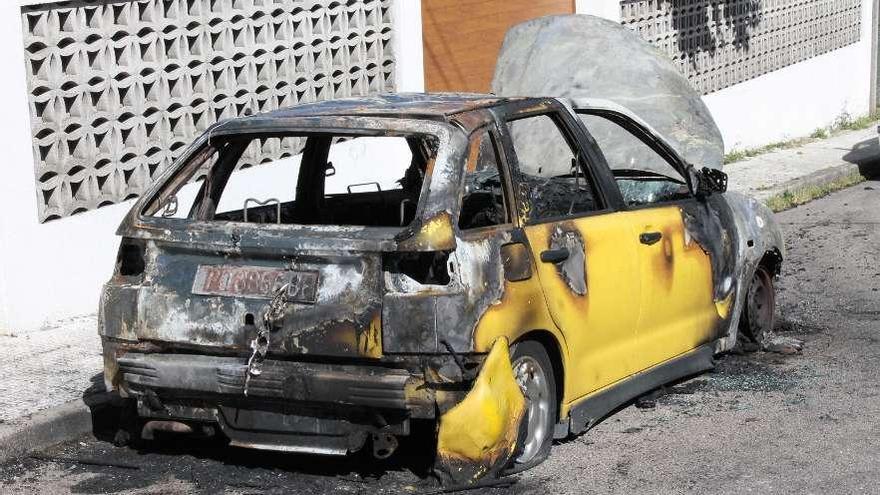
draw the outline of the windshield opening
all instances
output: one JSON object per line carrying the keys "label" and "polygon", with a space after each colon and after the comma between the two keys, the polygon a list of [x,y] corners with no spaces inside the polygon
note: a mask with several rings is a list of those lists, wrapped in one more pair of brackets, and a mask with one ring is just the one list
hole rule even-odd
{"label": "windshield opening", "polygon": [[245,135],[215,136],[192,155],[176,175],[172,176],[146,206],[142,214],[149,217],[249,223],[387,227],[408,226],[415,217],[423,186],[437,152],[437,140],[434,136],[419,134],[389,136],[326,134],[290,135]]}

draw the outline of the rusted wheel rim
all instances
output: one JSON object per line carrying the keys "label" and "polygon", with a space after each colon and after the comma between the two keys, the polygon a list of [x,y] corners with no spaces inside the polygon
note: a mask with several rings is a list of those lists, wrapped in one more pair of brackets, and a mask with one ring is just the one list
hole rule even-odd
{"label": "rusted wheel rim", "polygon": [[752,336],[758,343],[762,342],[769,331],[772,330],[774,320],[775,308],[775,294],[771,276],[765,269],[759,268],[755,273],[749,289],[748,306],[748,321]]}
{"label": "rusted wheel rim", "polygon": [[549,433],[547,426],[550,412],[550,394],[546,371],[541,366],[538,361],[529,356],[521,356],[514,361],[513,366],[516,380],[528,401],[527,420],[527,432],[521,455],[516,460],[520,463],[526,463],[532,460],[539,452]]}

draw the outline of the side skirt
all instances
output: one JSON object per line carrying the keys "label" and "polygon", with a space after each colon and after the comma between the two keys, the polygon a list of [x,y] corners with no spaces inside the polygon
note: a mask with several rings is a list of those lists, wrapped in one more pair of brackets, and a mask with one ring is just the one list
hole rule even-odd
{"label": "side skirt", "polygon": [[646,393],[674,380],[697,374],[715,367],[714,357],[714,342],[700,347],[624,379],[575,403],[571,409],[569,418],[557,424],[554,433],[554,438],[561,439],[571,434],[581,433],[589,429],[610,413],[622,405]]}

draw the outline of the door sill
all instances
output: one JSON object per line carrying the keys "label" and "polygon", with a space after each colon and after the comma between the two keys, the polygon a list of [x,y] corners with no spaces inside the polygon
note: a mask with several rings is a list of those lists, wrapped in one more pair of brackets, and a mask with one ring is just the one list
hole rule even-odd
{"label": "door sill", "polygon": [[641,372],[635,374],[577,401],[573,404],[568,418],[555,426],[554,438],[559,439],[588,430],[617,408],[636,398],[669,382],[714,368],[714,342],[701,346]]}

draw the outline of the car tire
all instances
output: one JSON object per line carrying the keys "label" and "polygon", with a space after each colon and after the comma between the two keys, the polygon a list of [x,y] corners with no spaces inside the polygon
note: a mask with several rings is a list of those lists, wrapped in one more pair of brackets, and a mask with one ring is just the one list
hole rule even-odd
{"label": "car tire", "polygon": [[548,457],[552,444],[557,414],[558,402],[555,377],[552,364],[545,348],[537,341],[524,341],[513,345],[511,360],[514,376],[527,399],[526,419],[520,432],[515,453],[506,471],[509,474],[527,470],[541,463]]}
{"label": "car tire", "polygon": [[761,347],[770,336],[775,322],[775,313],[776,297],[773,277],[766,267],[760,265],[755,271],[747,291],[739,326],[740,342]]}

